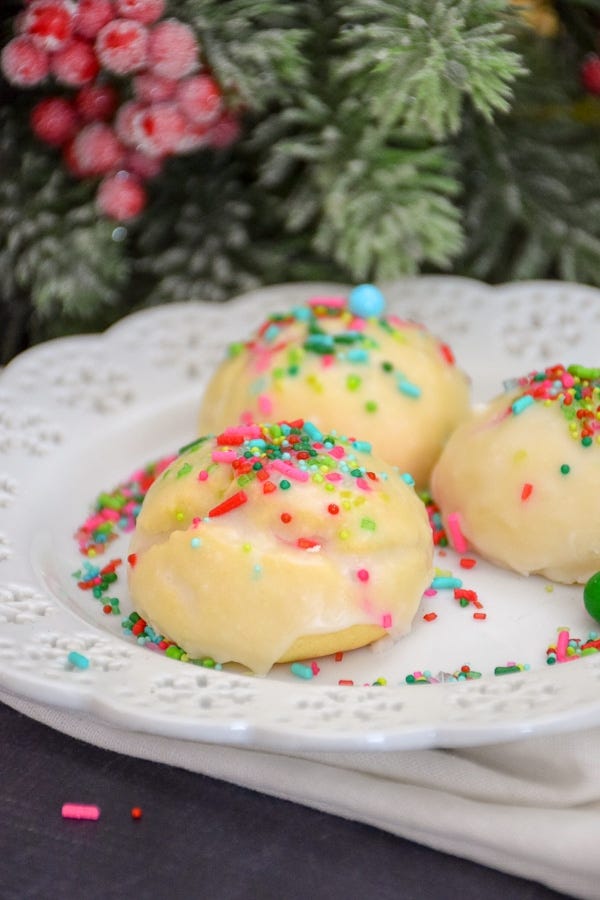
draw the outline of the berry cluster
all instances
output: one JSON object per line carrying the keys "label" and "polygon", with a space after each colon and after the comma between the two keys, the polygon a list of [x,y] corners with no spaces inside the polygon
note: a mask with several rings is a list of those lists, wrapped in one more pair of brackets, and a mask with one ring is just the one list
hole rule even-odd
{"label": "berry cluster", "polygon": [[31,112],[31,126],[37,137],[49,145],[62,148],[64,163],[75,178],[100,177],[97,202],[102,213],[124,222],[141,212],[146,204],[145,180],[159,174],[166,157],[191,152],[204,146],[223,147],[237,139],[238,121],[226,110],[219,85],[198,62],[199,50],[194,30],[175,18],[162,19],[166,0],[32,0],[15,20],[16,36],[2,49],[1,68],[11,84],[25,88],[36,86],[52,76],[58,84],[75,91],[67,96],[49,96],[37,103]]}
{"label": "berry cluster", "polygon": [[595,95],[600,95],[600,56],[595,53],[590,53],[584,60],[580,69],[580,75],[583,86],[588,93]]}

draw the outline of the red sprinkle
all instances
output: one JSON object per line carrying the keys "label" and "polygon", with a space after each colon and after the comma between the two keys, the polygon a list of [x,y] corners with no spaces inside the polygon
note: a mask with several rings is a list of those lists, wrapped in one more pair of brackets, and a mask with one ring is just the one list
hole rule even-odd
{"label": "red sprinkle", "polygon": [[343,658],[344,654],[343,651],[337,651],[334,656],[335,661],[337,662],[341,662]]}
{"label": "red sprinkle", "polygon": [[133,820],[140,820],[142,817],[143,813],[141,808],[137,807],[133,807],[131,810],[131,816]]}
{"label": "red sprinkle", "polygon": [[423,617],[424,620],[429,622],[434,620],[437,619],[437,613],[433,612],[432,612],[425,614]]}
{"label": "red sprinkle", "polygon": [[354,685],[354,680],[342,679],[338,681],[338,685],[343,686],[350,686]]}
{"label": "red sprinkle", "polygon": [[531,495],[533,491],[533,486],[529,483],[525,483],[522,488],[521,497],[521,501],[526,501]]}
{"label": "red sprinkle", "polygon": [[483,620],[487,618],[487,613],[477,612],[473,614],[473,619],[482,620]]}
{"label": "red sprinkle", "polygon": [[320,542],[312,539],[300,537],[297,541],[297,546],[302,549],[307,550],[317,547],[321,546]]}
{"label": "red sprinkle", "polygon": [[287,512],[283,512],[280,517],[282,522],[285,524],[287,524],[292,520],[292,516],[288,513]]}
{"label": "red sprinkle", "polygon": [[469,590],[462,588],[454,588],[454,598],[459,600],[462,599],[468,600],[469,602],[476,603],[478,600],[478,596],[477,592],[473,590]]}
{"label": "red sprinkle", "polygon": [[462,568],[469,569],[473,568],[477,563],[476,559],[464,557],[460,561],[460,565]]}
{"label": "red sprinkle", "polygon": [[243,505],[248,499],[247,494],[242,490],[240,490],[209,511],[208,514],[209,517],[216,517],[227,513]]}
{"label": "red sprinkle", "polygon": [[244,442],[244,438],[241,434],[237,434],[233,433],[224,432],[217,436],[217,445],[224,445],[233,446],[240,445]]}
{"label": "red sprinkle", "polygon": [[129,564],[132,568],[136,566],[137,560],[137,554],[133,553],[129,555],[128,555],[127,559]]}

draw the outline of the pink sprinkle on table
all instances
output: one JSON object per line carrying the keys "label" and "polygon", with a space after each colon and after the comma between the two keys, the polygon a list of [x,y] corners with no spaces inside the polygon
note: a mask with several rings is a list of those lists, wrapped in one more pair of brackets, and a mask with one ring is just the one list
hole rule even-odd
{"label": "pink sprinkle on table", "polygon": [[82,820],[98,820],[100,816],[100,808],[95,805],[91,805],[71,803],[64,803],[61,812],[63,818]]}

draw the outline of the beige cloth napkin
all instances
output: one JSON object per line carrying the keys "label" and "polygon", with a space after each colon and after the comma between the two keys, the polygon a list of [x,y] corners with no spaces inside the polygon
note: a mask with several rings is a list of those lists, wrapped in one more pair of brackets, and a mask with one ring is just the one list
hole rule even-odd
{"label": "beige cloth napkin", "polygon": [[468,749],[349,753],[275,753],[181,740],[122,730],[82,714],[49,707],[0,691],[0,700],[42,723],[89,743],[124,754],[173,765],[378,827],[427,846],[541,883],[572,896],[595,900],[600,897],[600,729],[538,737]]}

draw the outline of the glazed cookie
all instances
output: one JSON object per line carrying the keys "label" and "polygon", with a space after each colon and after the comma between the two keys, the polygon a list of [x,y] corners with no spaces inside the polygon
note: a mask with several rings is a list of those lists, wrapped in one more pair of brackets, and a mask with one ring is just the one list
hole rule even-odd
{"label": "glazed cookie", "polygon": [[192,658],[210,656],[218,662],[237,662],[262,675],[276,662],[308,659],[365,645],[387,634],[397,639],[409,630],[421,597],[432,578],[433,537],[425,508],[406,477],[371,454],[369,444],[321,433],[315,425],[301,420],[288,423],[231,427],[215,437],[203,438],[186,448],[149,490],[138,518],[131,545],[129,579],[134,608],[157,631],[178,644]]}
{"label": "glazed cookie", "polygon": [[412,475],[420,489],[427,486],[430,471],[451,431],[469,414],[469,385],[466,376],[456,367],[451,349],[421,326],[383,313],[384,299],[375,286],[361,285],[346,297],[315,297],[305,305],[283,313],[271,315],[248,341],[230,345],[228,353],[209,383],[201,407],[199,433],[215,433],[234,422],[268,421],[306,416],[319,427],[335,428],[339,434],[368,436],[375,454]]}
{"label": "glazed cookie", "polygon": [[451,534],[457,530],[477,552],[491,561],[525,575],[537,573],[559,582],[585,582],[600,566],[600,369],[557,365],[506,383],[504,392],[453,433],[432,475],[432,492]]}

